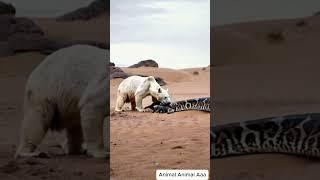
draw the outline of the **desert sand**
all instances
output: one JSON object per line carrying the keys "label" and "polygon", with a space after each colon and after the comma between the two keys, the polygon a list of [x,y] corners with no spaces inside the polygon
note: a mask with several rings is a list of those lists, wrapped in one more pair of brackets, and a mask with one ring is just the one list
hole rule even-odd
{"label": "desert sand", "polygon": [[[24,91],[24,87],[28,76],[31,72],[45,57],[36,52],[30,52],[28,53],[22,53],[7,57],[0,57],[0,118],[0,179],[24,179],[28,180],[47,179],[86,179],[99,179],[104,180],[109,176],[108,172],[107,161],[103,159],[91,159],[84,156],[59,156],[63,152],[57,146],[59,141],[61,141],[61,137],[48,134],[41,145],[39,149],[54,155],[56,157],[48,159],[43,158],[23,158],[13,162],[13,157],[18,141],[21,121],[23,117],[23,111],[22,107]],[[35,22],[41,26],[49,36],[57,39],[70,40],[94,40],[102,42],[106,41],[108,37],[106,17],[102,16],[89,21],[57,22],[49,18],[36,18]]]}
{"label": "desert sand", "polygon": [[[307,17],[300,19],[254,22],[214,27],[214,36],[216,40],[213,47],[213,65],[212,69],[213,81],[213,98],[215,102],[215,111],[213,125],[228,123],[289,114],[312,112],[320,112],[319,80],[320,74],[319,67],[319,52],[318,48],[320,21],[319,17]],[[278,180],[289,179],[293,180],[308,179],[319,179],[320,161],[287,155],[273,154],[259,154],[211,160],[211,171],[214,175],[214,180],[271,180]],[[279,42],[268,42],[266,38],[268,33],[274,31],[283,31],[284,39]],[[298,24],[304,19],[305,24]]]}
{"label": "desert sand", "polygon": [[[129,103],[125,105],[124,111],[119,113],[114,111],[117,89],[122,79],[113,79],[110,83],[110,111],[111,115],[110,119],[111,137],[111,177],[117,180],[128,179],[135,179],[144,180],[155,179],[155,173],[157,169],[209,169],[209,133],[210,113],[195,111],[178,112],[171,114],[162,114],[147,112],[141,112],[131,111],[131,107]],[[121,68],[126,72],[148,75],[158,76],[164,79],[168,84],[163,88],[168,88],[173,101],[191,98],[210,96],[210,70],[208,66],[204,69],[200,68],[184,69],[179,70],[162,68],[152,68],[143,67],[139,68]],[[144,107],[151,104],[151,98],[149,97],[143,100]],[[197,75],[192,73],[196,71],[200,73]]]}

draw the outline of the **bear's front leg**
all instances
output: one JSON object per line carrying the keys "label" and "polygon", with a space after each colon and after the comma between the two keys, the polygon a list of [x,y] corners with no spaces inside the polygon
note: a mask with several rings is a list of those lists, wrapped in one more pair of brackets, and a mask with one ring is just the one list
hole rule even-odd
{"label": "bear's front leg", "polygon": [[98,158],[109,158],[109,152],[104,140],[103,136],[107,134],[108,129],[104,127],[104,122],[105,118],[109,112],[107,109],[109,109],[108,103],[109,101],[109,94],[106,92],[109,88],[107,83],[109,79],[106,72],[103,72],[102,76],[98,78],[88,85],[87,89],[84,93],[83,97],[81,97],[79,104],[81,120],[81,125],[83,133],[84,144],[86,145],[86,149],[87,155],[92,156]]}
{"label": "bear's front leg", "polygon": [[120,93],[118,93],[117,96],[116,104],[115,111],[117,112],[121,112],[122,110],[122,106],[123,108],[126,98],[125,100],[126,96],[127,95]]}
{"label": "bear's front leg", "polygon": [[139,112],[143,112],[146,110],[143,109],[142,102],[142,98],[144,98],[140,95],[136,94],[135,98],[136,106],[136,110]]}
{"label": "bear's front leg", "polygon": [[83,132],[84,140],[86,147],[87,155],[92,156],[98,158],[107,158],[109,155],[107,151],[107,149],[105,149],[103,137],[104,133],[104,123],[103,123],[105,116],[105,114],[103,110],[99,108],[94,108],[94,106],[93,106],[87,105],[89,106],[84,106],[81,110],[81,123]]}

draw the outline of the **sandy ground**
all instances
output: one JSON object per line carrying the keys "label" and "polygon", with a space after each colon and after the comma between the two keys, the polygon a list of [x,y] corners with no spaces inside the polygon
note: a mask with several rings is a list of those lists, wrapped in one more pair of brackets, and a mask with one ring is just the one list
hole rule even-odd
{"label": "sandy ground", "polygon": [[[8,57],[1,57],[0,60],[0,179],[10,179],[14,180],[19,179],[33,180],[42,179],[75,179],[79,180],[96,179],[107,179],[109,166],[107,167],[108,162],[106,160],[90,159],[83,156],[61,156],[62,150],[56,147],[62,137],[49,135],[44,140],[39,149],[56,155],[56,157],[48,159],[30,158],[13,161],[13,157],[18,140],[21,120],[23,116],[22,108],[24,88],[27,78],[31,71],[43,60],[45,56],[35,53],[23,53]],[[107,39],[106,32],[106,19],[101,17],[88,22],[57,23],[50,19],[36,19],[36,22],[44,28],[46,33],[55,38],[68,40],[75,39],[98,40],[103,42]]]}
{"label": "sandy ground", "polygon": [[[216,39],[220,39],[215,43],[216,60],[212,69],[215,106],[214,124],[223,124],[227,123],[288,114],[311,112],[320,112],[319,81],[320,74],[319,67],[319,56],[316,44],[318,41],[319,35],[317,30],[320,26],[319,21],[315,21],[315,18],[309,18],[307,27],[299,27],[295,26],[296,20],[286,20],[282,21],[249,23],[222,27],[217,28],[215,34]],[[319,160],[309,160],[302,158],[287,155],[271,154],[240,156],[214,160],[211,161],[212,172],[215,180],[268,180],[266,179],[280,180],[289,179],[293,180],[308,179],[319,179],[319,172],[320,164]],[[286,33],[286,40],[279,44],[272,44],[266,43],[262,35],[269,31],[277,28],[284,29]],[[228,38],[228,41],[223,41],[224,38]]]}
{"label": "sandy ground", "polygon": [[[122,79],[115,79],[110,82],[111,89],[110,93],[111,131],[111,177],[117,180],[128,179],[147,179],[155,179],[155,171],[158,169],[209,169],[209,133],[210,113],[196,111],[180,112],[172,114],[160,114],[148,112],[141,113],[130,110],[130,103],[124,106],[125,111],[120,113],[115,113],[114,110],[116,99],[116,94],[117,88]],[[123,68],[124,72],[129,72],[162,77],[168,84],[164,87],[168,89],[174,101],[190,98],[210,96],[210,73],[208,66],[206,69],[199,68],[178,70],[159,68]],[[143,102],[144,107],[151,104],[151,98],[146,98]],[[199,71],[198,75],[193,74],[194,71]]]}

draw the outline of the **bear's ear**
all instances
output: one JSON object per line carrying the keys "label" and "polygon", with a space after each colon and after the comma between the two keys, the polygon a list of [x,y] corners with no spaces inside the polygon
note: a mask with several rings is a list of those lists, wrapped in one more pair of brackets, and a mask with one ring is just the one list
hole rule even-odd
{"label": "bear's ear", "polygon": [[155,81],[155,78],[152,76],[148,76],[147,79],[149,81]]}

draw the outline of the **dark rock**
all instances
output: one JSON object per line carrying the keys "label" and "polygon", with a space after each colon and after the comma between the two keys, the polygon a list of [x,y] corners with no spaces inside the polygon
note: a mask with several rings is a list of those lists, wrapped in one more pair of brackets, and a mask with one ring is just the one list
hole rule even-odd
{"label": "dark rock", "polygon": [[110,74],[111,74],[110,78],[112,79],[117,78],[122,78],[124,79],[130,76],[121,69],[121,68],[113,66],[109,66],[110,68]]}
{"label": "dark rock", "polygon": [[303,20],[299,20],[296,24],[297,27],[301,27],[309,25],[308,24],[306,20],[302,19]]}
{"label": "dark rock", "polygon": [[31,20],[26,18],[17,18],[11,21],[14,22],[11,24],[8,39],[7,39],[9,47],[10,48],[15,52],[31,51],[44,49],[43,48],[48,44],[48,40],[44,35],[44,33],[41,28],[37,25]]}
{"label": "dark rock", "polygon": [[129,66],[129,68],[133,68],[144,67],[158,67],[158,65],[156,61],[149,59],[150,60],[145,60],[141,61],[138,63],[131,66]]}
{"label": "dark rock", "polygon": [[[159,77],[155,77],[156,82],[161,86],[163,86],[167,84],[163,79]],[[133,74],[131,75],[136,75],[144,77],[148,77],[145,75],[137,74]]]}
{"label": "dark rock", "polygon": [[[120,78],[124,79],[131,76],[136,75],[144,77],[148,77],[145,75],[137,74],[127,73],[122,70],[122,69],[118,67],[110,66],[110,79]],[[159,77],[155,77],[156,80],[160,86],[163,86],[167,84],[163,79]]]}
{"label": "dark rock", "polygon": [[44,37],[44,33],[40,26],[39,26],[31,20],[32,19],[17,17],[19,18],[13,17],[11,17],[10,22],[11,23],[10,30],[10,35],[12,35],[17,33],[21,33],[36,34],[43,35]]}
{"label": "dark rock", "polygon": [[109,66],[114,66],[116,65],[112,62],[109,62]]}
{"label": "dark rock", "polygon": [[9,46],[7,41],[0,41],[0,57],[5,56],[13,55],[14,53],[14,52]]}
{"label": "dark rock", "polygon": [[314,13],[313,16],[319,16],[320,15],[320,11],[318,11]]}
{"label": "dark rock", "polygon": [[7,40],[10,33],[11,21],[13,18],[6,16],[0,16],[0,42],[2,41],[6,41]]}
{"label": "dark rock", "polygon": [[159,77],[155,77],[156,80],[160,86],[163,86],[167,84],[163,79]]}
{"label": "dark rock", "polygon": [[283,31],[272,31],[268,33],[267,36],[267,40],[271,42],[281,42],[285,40],[285,35]]}
{"label": "dark rock", "polygon": [[112,74],[111,73],[110,79],[121,78],[121,79],[125,79],[129,77],[130,75],[128,73],[122,72],[116,72]]}
{"label": "dark rock", "polygon": [[199,75],[199,72],[197,71],[193,71],[193,75]]}
{"label": "dark rock", "polygon": [[89,20],[93,18],[101,15],[109,11],[110,3],[109,1],[105,0],[95,0],[86,7],[83,7],[76,10],[63,15],[56,18],[57,21],[65,21],[84,20]]}
{"label": "dark rock", "polygon": [[41,49],[45,47],[48,41],[45,37],[43,32],[39,26],[35,24],[32,20],[25,18],[18,18],[11,16],[0,16],[0,42],[1,50],[0,55],[2,56],[11,55],[16,52],[25,51],[32,51]]}
{"label": "dark rock", "polygon": [[87,40],[63,41],[58,41],[49,39],[40,27],[35,23],[31,20],[27,18],[19,18],[12,16],[0,16],[0,56],[8,56],[18,52],[37,51],[46,54],[50,54],[55,51],[66,47],[78,44],[85,44],[99,47],[105,49],[109,49],[109,44],[103,43]]}
{"label": "dark rock", "polygon": [[14,15],[16,14],[16,10],[14,6],[12,4],[8,3],[9,4],[0,1],[0,15]]}

